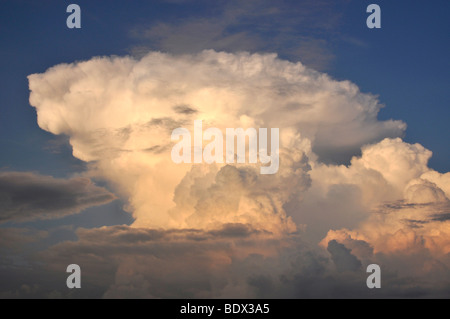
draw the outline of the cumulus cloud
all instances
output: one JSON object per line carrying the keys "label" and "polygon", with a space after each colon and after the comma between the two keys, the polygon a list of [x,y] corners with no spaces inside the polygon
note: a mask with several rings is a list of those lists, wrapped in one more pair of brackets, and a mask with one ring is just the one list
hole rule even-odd
{"label": "cumulus cloud", "polygon": [[[340,243],[349,249],[360,260],[364,263],[374,262],[387,269],[399,271],[407,282],[422,282],[415,287],[419,290],[411,294],[418,296],[426,295],[431,286],[436,285],[436,289],[447,289],[450,282],[448,275],[450,244],[450,226],[448,216],[450,205],[448,194],[447,174],[441,174],[426,167],[431,153],[420,145],[411,145],[398,140],[385,140],[377,144],[364,147],[362,158],[353,158],[351,166],[342,169],[341,174],[335,174],[334,182],[353,182],[361,192],[362,210],[365,216],[355,225],[347,225],[343,227],[331,227],[319,245],[326,247],[332,242]],[[363,177],[365,184],[360,184],[357,178],[346,179],[351,172]],[[366,169],[374,170],[378,175],[363,173]]]}
{"label": "cumulus cloud", "polygon": [[[241,222],[247,218],[268,226],[271,232],[273,228],[293,230],[284,216],[283,205],[309,186],[308,157],[329,160],[341,149],[356,154],[362,145],[385,137],[402,135],[406,125],[399,121],[377,121],[377,114],[381,106],[374,96],[359,92],[357,86],[347,81],[336,81],[301,64],[281,60],[272,54],[227,53],[210,51],[190,55],[175,55],[153,52],[138,60],[128,57],[96,58],[80,63],[58,65],[41,74],[30,75],[30,102],[37,110],[39,126],[53,134],[68,134],[75,158],[93,163],[92,173],[111,181],[119,193],[129,198],[130,209],[136,219],[135,226],[178,227],[203,227],[212,217],[223,223]],[[219,166],[215,173],[208,167],[196,175],[193,191],[210,187],[210,195],[228,194],[222,200],[230,209],[226,216],[202,198],[190,199],[189,209],[179,209],[181,192],[189,192],[180,185],[184,177],[192,174],[190,165],[176,165],[170,159],[170,132],[179,126],[192,128],[194,119],[202,119],[205,127],[216,127],[225,132],[226,127],[255,127],[280,128],[280,171],[275,177],[265,179],[254,174],[254,166],[238,166],[237,171]],[[258,206],[268,211],[260,215]],[[236,191],[245,188],[248,193]]]}
{"label": "cumulus cloud", "polygon": [[[370,217],[382,205],[395,205],[399,202],[409,201],[425,201],[427,196],[432,200],[445,200],[443,192],[436,184],[425,181],[424,176],[434,176],[437,180],[441,174],[433,171],[427,165],[431,152],[418,144],[411,144],[403,142],[400,138],[392,139],[387,138],[377,143],[362,146],[362,155],[353,157],[349,165],[331,165],[313,162],[309,174],[312,180],[311,187],[304,193],[302,201],[295,201],[289,205],[288,213],[296,223],[307,224],[308,236],[318,241],[322,239],[330,229],[344,228],[349,229],[355,228]],[[423,181],[420,187],[416,183],[421,180]]]}
{"label": "cumulus cloud", "polygon": [[[173,209],[169,211],[170,215],[178,219],[183,216],[187,227],[214,228],[225,223],[237,223],[250,224],[257,229],[279,234],[292,232],[296,230],[296,226],[286,214],[283,205],[289,197],[302,192],[307,185],[309,180],[302,169],[296,170],[283,171],[280,175],[273,178],[263,175],[253,169],[246,168],[237,168],[230,165],[225,165],[216,174],[214,167],[212,172],[195,166],[191,170],[182,180],[175,190],[174,201],[176,205]],[[303,168],[300,162],[298,167]]]}
{"label": "cumulus cloud", "polygon": [[363,147],[361,158],[353,158],[350,167],[333,167],[323,166],[317,170],[323,170],[321,176],[334,177],[325,182],[321,182],[322,194],[331,183],[351,183],[360,190],[360,207],[367,212],[357,225],[347,225],[341,230],[330,230],[326,238],[322,242],[324,246],[331,239],[347,241],[349,237],[354,240],[362,240],[367,242],[374,248],[375,252],[391,253],[400,251],[406,253],[425,248],[434,254],[444,254],[448,253],[449,226],[446,222],[445,213],[449,208],[450,202],[444,189],[448,189],[447,178],[448,174],[441,174],[428,168],[427,163],[432,153],[418,144],[413,145],[403,142],[399,139],[387,139],[376,144]]}
{"label": "cumulus cloud", "polygon": [[414,179],[410,181],[405,189],[405,199],[407,203],[420,204],[433,203],[440,202],[444,202],[449,201],[445,195],[444,191],[435,184],[429,181],[422,179]]}
{"label": "cumulus cloud", "polygon": [[[153,51],[137,60],[130,57],[101,57],[82,62],[54,66],[44,73],[29,75],[30,104],[36,108],[39,127],[54,134],[67,135],[75,157],[89,163],[87,175],[107,180],[117,193],[128,201],[126,208],[136,219],[131,226],[117,226],[77,231],[79,241],[59,243],[38,256],[55,266],[73,263],[75,258],[87,271],[87,278],[103,297],[318,297],[373,296],[365,286],[365,266],[378,262],[383,272],[383,291],[376,296],[429,296],[447,294],[450,243],[449,224],[450,173],[442,174],[427,167],[431,152],[419,144],[410,144],[400,140],[406,126],[402,121],[379,121],[376,116],[382,106],[374,95],[361,93],[356,85],[346,81],[337,81],[302,64],[285,61],[272,54],[231,53],[205,51],[195,54],[173,55]],[[275,175],[259,175],[259,164],[174,164],[171,159],[171,131],[177,127],[193,128],[193,121],[202,119],[204,128],[217,127],[224,133],[227,127],[280,128],[280,168]]]}
{"label": "cumulus cloud", "polygon": [[10,221],[19,222],[38,219],[43,219],[58,218],[79,212],[89,207],[104,204],[110,202],[116,198],[114,195],[104,188],[94,185],[90,179],[81,177],[68,179],[59,179],[28,172],[0,172],[0,222],[5,222]]}

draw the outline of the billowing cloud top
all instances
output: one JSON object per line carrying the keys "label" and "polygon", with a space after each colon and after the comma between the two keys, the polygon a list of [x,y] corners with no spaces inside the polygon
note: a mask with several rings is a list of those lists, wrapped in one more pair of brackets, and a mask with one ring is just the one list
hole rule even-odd
{"label": "billowing cloud top", "polygon": [[[210,126],[221,127],[259,126],[264,127],[295,128],[301,135],[313,141],[314,150],[325,159],[335,156],[335,152],[347,152],[347,156],[354,154],[364,144],[387,137],[396,137],[403,134],[406,125],[399,121],[377,121],[377,114],[381,107],[375,96],[360,93],[357,86],[347,81],[335,81],[326,75],[305,67],[300,63],[292,63],[278,59],[274,53],[265,55],[244,53],[234,54],[211,51],[205,51],[194,55],[172,55],[156,52],[150,53],[138,61],[130,57],[95,58],[85,62],[58,65],[41,74],[30,75],[30,103],[38,110],[38,122],[41,128],[53,133],[70,135],[75,156],[88,161],[105,157],[104,151],[115,151],[160,150],[168,143],[168,139],[161,140],[166,131],[181,125],[192,125],[191,118],[201,119]],[[107,132],[110,140],[106,139]]]}
{"label": "billowing cloud top", "polygon": [[[399,121],[377,121],[377,114],[381,106],[375,96],[361,93],[357,86],[347,81],[336,81],[299,63],[293,63],[278,59],[275,54],[224,53],[209,50],[190,55],[173,55],[152,51],[139,60],[128,57],[101,57],[78,63],[56,65],[44,73],[29,75],[30,103],[37,109],[39,127],[55,134],[69,135],[74,156],[84,161],[92,162],[92,172],[110,181],[120,193],[129,199],[130,208],[136,220],[133,226],[214,228],[227,223],[251,223],[255,228],[277,233],[292,232],[297,228],[285,211],[285,204],[293,198],[298,198],[311,184],[309,173],[311,161],[343,161],[358,153],[362,145],[378,141],[384,138],[402,136],[406,125]],[[280,128],[280,171],[273,176],[263,177],[256,175],[254,166],[176,165],[170,160],[170,132],[179,126],[191,129],[195,119],[202,119],[204,128],[217,127],[224,132],[227,127]]]}

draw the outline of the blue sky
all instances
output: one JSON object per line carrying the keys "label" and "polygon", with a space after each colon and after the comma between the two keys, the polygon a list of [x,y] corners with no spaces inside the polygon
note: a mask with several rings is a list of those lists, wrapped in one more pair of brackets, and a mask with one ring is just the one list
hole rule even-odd
{"label": "blue sky", "polygon": [[[0,2],[0,185],[0,202],[11,195],[12,211],[25,211],[23,217],[0,216],[0,231],[6,232],[4,238],[23,238],[26,253],[15,255],[16,245],[0,241],[0,251],[13,261],[18,256],[33,265],[44,278],[52,273],[32,263],[36,257],[62,264],[66,263],[65,249],[73,250],[73,256],[82,256],[89,268],[89,258],[84,255],[93,239],[105,244],[105,256],[94,249],[90,256],[101,256],[91,263],[96,266],[98,260],[118,260],[108,254],[115,250],[127,257],[129,248],[137,247],[136,255],[151,263],[161,241],[177,253],[179,240],[209,260],[210,247],[191,238],[201,237],[226,256],[220,245],[235,236],[257,252],[227,270],[247,274],[249,268],[259,265],[269,273],[274,269],[289,277],[293,270],[279,266],[287,259],[303,270],[305,260],[328,276],[322,252],[304,253],[303,242],[289,239],[289,249],[280,253],[280,259],[265,256],[263,262],[257,259],[260,253],[272,244],[260,248],[260,229],[230,221],[213,230],[205,228],[194,234],[184,229],[165,232],[147,225],[133,203],[135,193],[127,196],[121,181],[106,175],[97,180],[94,171],[97,163],[85,162],[73,156],[68,136],[57,136],[38,127],[36,109],[29,104],[30,91],[27,75],[41,73],[56,65],[90,60],[97,56],[131,56],[138,60],[150,51],[194,55],[206,49],[229,52],[235,59],[242,50],[254,53],[276,53],[281,60],[300,62],[339,81],[350,80],[364,93],[374,94],[385,107],[378,114],[379,123],[392,119],[406,122],[407,128],[403,140],[407,143],[419,143],[434,153],[427,166],[443,174],[450,171],[449,125],[450,113],[450,40],[450,2],[445,0],[422,1],[354,0],[213,1],[197,0],[123,1],[75,0],[81,8],[81,29],[68,29],[66,7],[73,1],[4,1]],[[401,210],[411,223],[448,222],[438,213],[448,208],[448,175],[427,175],[418,196],[408,183],[419,176],[411,173],[416,164],[426,166],[421,160],[425,151],[396,141],[371,148],[376,155],[379,147],[394,153],[418,154],[410,170],[390,179],[392,171],[379,169],[385,185],[373,180],[371,173],[357,171],[358,165],[349,165],[350,156],[329,150],[327,163],[348,165],[347,170],[336,165],[325,168],[313,158],[297,163],[303,173],[290,180],[278,182],[278,191],[291,182],[298,191],[281,205],[297,227],[296,235],[307,228],[305,237],[316,245],[323,238],[338,240],[324,248],[330,263],[348,258],[356,268],[366,261],[367,247],[380,247],[381,254],[390,253],[376,237],[352,238],[357,232],[343,236],[341,232],[369,223],[368,229],[383,229],[372,218],[364,200],[385,192],[370,203],[382,212]],[[143,273],[144,278],[157,286],[168,265],[186,263],[193,272],[193,284],[204,288],[204,276],[195,272],[203,267],[182,254],[179,260],[163,254],[160,273]],[[12,267],[3,273],[4,285],[0,284],[0,297],[15,295],[15,287],[21,285],[20,276]],[[167,290],[146,292],[151,296],[196,297],[182,287],[191,284],[181,281],[166,283]],[[368,29],[366,8],[371,2],[381,6],[381,29]],[[408,268],[402,258],[384,259],[375,248],[373,259],[386,262],[394,274],[397,269],[412,269],[405,276],[414,277],[414,267]],[[117,287],[110,280],[96,286],[91,296],[124,296],[105,287]],[[108,268],[108,276],[120,279],[129,267],[132,273],[139,268],[140,260],[135,268],[127,264]],[[415,218],[410,211],[431,193],[438,206],[428,206]],[[262,296],[265,290],[286,298],[295,288],[255,286]],[[195,175],[193,171],[186,174],[171,196],[175,199],[185,193],[179,190]],[[234,170],[216,173],[236,189]],[[330,275],[350,290],[359,285],[355,280],[344,284],[338,270]],[[194,200],[202,203],[204,197],[211,196],[213,204],[218,202],[212,187],[203,189],[205,196]],[[293,283],[301,285],[308,274],[302,273],[291,278]],[[330,182],[326,179],[337,172],[350,178]],[[45,286],[38,293],[47,294],[55,288],[37,280],[37,284]],[[207,269],[215,279],[233,275],[228,272],[219,273]],[[48,213],[49,219],[29,219],[27,215]],[[387,290],[386,296],[402,296],[403,285],[399,291]],[[419,270],[425,252],[415,251]],[[315,291],[302,296],[328,296],[322,291]],[[248,194],[247,203],[261,196],[256,192]],[[376,144],[389,133],[382,134],[370,141]],[[165,193],[149,193],[148,197],[164,197]],[[114,244],[123,240],[125,246],[107,246],[107,242]],[[447,228],[443,227],[441,238],[448,238]],[[441,297],[448,288],[434,292]],[[255,278],[243,278],[246,286]],[[140,245],[149,242],[150,252]],[[137,220],[145,222],[126,228]],[[320,194],[320,186],[330,191]],[[209,175],[195,181],[205,182]],[[359,175],[367,179],[360,184]],[[310,229],[317,230],[316,234],[307,233]],[[403,224],[393,219],[392,225]],[[66,247],[66,239],[74,245]],[[338,82],[330,80],[332,88]],[[355,250],[358,259],[349,252]]]}

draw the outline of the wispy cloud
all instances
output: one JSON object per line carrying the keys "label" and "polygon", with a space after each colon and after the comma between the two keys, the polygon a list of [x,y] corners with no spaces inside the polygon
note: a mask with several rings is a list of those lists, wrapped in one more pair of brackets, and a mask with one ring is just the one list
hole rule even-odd
{"label": "wispy cloud", "polygon": [[[348,3],[345,1],[338,4],[334,1],[323,0],[317,1],[271,1],[260,0],[256,1],[228,1],[215,4],[214,8],[209,8],[208,1],[202,4],[211,15],[199,17],[193,12],[171,22],[161,21],[150,24],[135,27],[131,32],[132,37],[138,40],[139,44],[131,51],[135,54],[140,55],[150,50],[160,50],[173,53],[196,53],[206,49],[231,52],[245,51],[256,52],[276,52],[285,58],[295,61],[299,60],[306,65],[319,70],[324,70],[335,57],[330,48],[330,40],[338,35],[338,28],[341,23],[341,10],[336,10],[337,6],[343,7]],[[181,10],[187,3],[182,2],[178,4]]]}

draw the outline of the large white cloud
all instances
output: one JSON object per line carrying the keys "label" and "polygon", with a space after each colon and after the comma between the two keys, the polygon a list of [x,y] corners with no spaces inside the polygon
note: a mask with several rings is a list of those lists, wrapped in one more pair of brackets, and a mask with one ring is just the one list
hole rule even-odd
{"label": "large white cloud", "polygon": [[[325,248],[332,242],[337,242],[352,250],[356,257],[365,262],[371,261],[380,264],[384,269],[397,270],[402,276],[411,277],[407,280],[422,288],[435,285],[446,286],[450,283],[447,270],[450,265],[448,255],[450,251],[450,217],[448,213],[450,206],[448,190],[448,173],[442,174],[431,169],[426,164],[432,153],[418,144],[413,145],[405,143],[398,139],[387,139],[377,144],[364,147],[362,157],[353,159],[350,167],[319,167],[319,171],[325,169],[320,176],[334,176],[318,183],[323,188],[330,187],[330,180],[335,184],[351,183],[360,191],[360,219],[357,224],[329,225],[329,229],[320,244]],[[419,279],[423,284],[416,284]],[[345,201],[345,197],[340,198]]]}
{"label": "large white cloud", "polygon": [[[93,274],[107,266],[108,272],[103,279],[90,276],[95,283],[107,286],[105,297],[135,296],[158,297],[216,297],[371,296],[365,288],[365,265],[379,262],[385,275],[382,296],[401,296],[406,291],[415,296],[445,293],[447,276],[443,270],[449,267],[450,238],[449,223],[450,173],[442,174],[427,167],[431,152],[419,144],[404,143],[401,139],[406,124],[399,121],[378,121],[377,116],[381,106],[374,95],[361,93],[357,86],[347,81],[338,81],[302,65],[278,59],[275,55],[204,51],[198,54],[178,55],[151,52],[138,60],[128,57],[105,57],[77,63],[57,65],[42,74],[30,75],[30,103],[36,108],[40,127],[52,133],[68,135],[74,156],[89,163],[87,175],[107,179],[119,194],[128,200],[127,208],[136,219],[131,227],[115,227],[78,231],[79,241],[59,244],[43,254],[44,259],[64,264],[68,251],[91,269]],[[202,119],[204,128],[217,127],[224,132],[227,127],[280,128],[280,169],[275,175],[261,175],[257,164],[174,164],[171,159],[171,131],[178,127],[192,128],[195,119]],[[340,164],[332,164],[335,159],[352,158]]]}
{"label": "large white cloud", "polygon": [[[174,201],[175,189],[190,170],[190,165],[175,165],[169,156],[172,143],[169,136],[173,129],[182,126],[192,130],[193,119],[202,119],[204,128],[217,126],[224,132],[226,127],[255,127],[280,128],[281,142],[281,166],[278,174],[270,178],[258,178],[242,182],[242,175],[253,176],[252,167],[239,167],[239,178],[227,177],[223,168],[216,171],[226,178],[227,197],[225,205],[239,205],[227,218],[217,218],[222,222],[240,222],[245,218],[268,226],[267,230],[281,229],[294,230],[292,226],[284,226],[283,206],[291,197],[299,195],[309,184],[307,157],[316,158],[315,150],[324,160],[341,151],[357,153],[362,145],[385,137],[402,135],[405,125],[398,121],[377,121],[377,114],[381,106],[374,96],[359,92],[357,86],[347,81],[336,81],[301,64],[280,60],[273,54],[264,55],[243,53],[235,54],[211,51],[190,55],[173,55],[151,52],[138,61],[128,57],[95,58],[84,62],[58,65],[41,74],[30,75],[30,103],[36,108],[40,127],[52,133],[69,135],[74,155],[82,160],[94,163],[92,171],[112,182],[120,193],[128,198],[137,226],[180,227],[205,226],[210,217],[220,215],[219,209],[205,208],[205,201],[190,204],[197,212],[187,217],[187,209],[180,215]],[[209,168],[204,169],[204,179],[196,177],[196,182],[215,189],[216,197],[220,183]],[[236,199],[231,199],[230,190],[236,191]],[[237,191],[241,187],[248,189],[247,193]],[[266,212],[260,213],[258,207],[263,207]]]}

